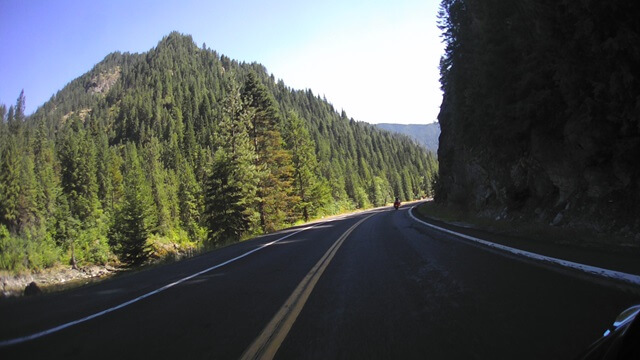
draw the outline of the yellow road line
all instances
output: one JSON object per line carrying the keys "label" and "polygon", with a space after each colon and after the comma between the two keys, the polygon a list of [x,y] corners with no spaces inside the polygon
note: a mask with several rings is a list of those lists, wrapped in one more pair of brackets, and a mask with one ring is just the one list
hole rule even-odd
{"label": "yellow road line", "polygon": [[339,248],[352,231],[363,222],[375,214],[371,214],[358,222],[351,227],[335,242],[302,280],[284,304],[259,335],[245,351],[241,357],[242,360],[253,359],[272,359],[289,332],[305,304],[317,282]]}

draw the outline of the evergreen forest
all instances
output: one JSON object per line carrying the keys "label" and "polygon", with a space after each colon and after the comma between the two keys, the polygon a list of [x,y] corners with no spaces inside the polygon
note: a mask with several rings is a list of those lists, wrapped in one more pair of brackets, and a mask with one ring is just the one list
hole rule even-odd
{"label": "evergreen forest", "polygon": [[384,131],[366,123],[355,121],[309,90],[295,90],[276,80],[261,64],[237,62],[202,45],[197,47],[191,37],[174,32],[162,39],[157,46],[144,54],[112,53],[90,71],[71,82],[28,117],[24,111],[28,94],[20,93],[15,104],[0,108],[0,271],[39,270],[59,264],[76,266],[114,262],[135,266],[179,252],[212,248],[327,215],[388,204],[395,196],[409,200],[431,195],[438,168],[436,156],[417,145],[408,137]]}

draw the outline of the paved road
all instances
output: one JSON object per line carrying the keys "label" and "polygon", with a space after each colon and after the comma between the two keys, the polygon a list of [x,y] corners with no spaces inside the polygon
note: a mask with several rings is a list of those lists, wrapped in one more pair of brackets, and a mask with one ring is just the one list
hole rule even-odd
{"label": "paved road", "polygon": [[256,249],[260,250],[116,310],[34,340],[0,348],[0,359],[26,358],[178,358],[234,359],[247,355],[275,353],[275,358],[288,359],[426,359],[572,359],[601,334],[621,309],[640,302],[640,290],[622,288],[571,273],[543,267],[487,249],[425,226],[411,219],[406,206],[398,210],[382,209],[265,236],[184,261],[131,274],[65,293],[0,302],[0,341],[35,333],[109,309]]}

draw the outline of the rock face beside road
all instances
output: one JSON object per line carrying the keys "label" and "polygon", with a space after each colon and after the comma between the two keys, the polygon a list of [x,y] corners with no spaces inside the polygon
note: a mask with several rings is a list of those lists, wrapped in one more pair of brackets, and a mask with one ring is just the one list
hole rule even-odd
{"label": "rock face beside road", "polygon": [[[628,233],[640,231],[640,218],[632,215],[640,213],[638,206],[640,183],[637,167],[623,150],[625,139],[611,134],[605,142],[600,131],[563,134],[559,136],[549,133],[543,134],[535,130],[525,136],[526,150],[522,150],[523,142],[509,142],[495,143],[489,139],[461,142],[459,133],[452,131],[450,124],[443,125],[442,141],[439,152],[441,188],[436,200],[462,205],[473,211],[494,217],[527,217],[555,225],[590,225],[596,230],[609,231],[625,228]],[[567,121],[563,127],[568,128],[580,127],[573,121]],[[591,148],[582,148],[579,143],[591,143]],[[594,140],[597,136],[603,144],[596,145]],[[599,164],[597,159],[604,156],[606,160]],[[632,140],[640,145],[640,136]]]}
{"label": "rock face beside road", "polygon": [[600,232],[617,233],[640,245],[640,173],[640,97],[640,74],[637,69],[640,32],[632,14],[638,10],[638,4],[618,5],[560,1],[544,10],[533,1],[530,8],[505,4],[473,7],[463,10],[453,7],[446,10],[454,20],[446,34],[448,49],[443,76],[444,99],[439,116],[441,131],[439,149],[440,181],[435,200],[465,207],[471,211],[496,218],[519,218],[532,219],[556,226],[582,227]]}
{"label": "rock face beside road", "polygon": [[[640,246],[640,218],[632,214],[639,214],[640,182],[638,167],[628,156],[638,152],[640,137],[625,138],[619,135],[621,128],[605,133],[593,126],[591,132],[584,128],[578,133],[564,131],[560,134],[546,133],[534,129],[530,134],[513,134],[523,139],[517,142],[495,141],[489,138],[470,141],[461,141],[461,134],[451,129],[456,125],[442,121],[442,142],[439,149],[440,175],[440,190],[435,197],[437,201],[461,205],[474,212],[494,218],[527,218],[557,226],[586,227],[599,232],[619,232]],[[562,128],[582,128],[578,120],[566,121]],[[634,150],[628,153],[623,149],[628,146],[633,146]],[[591,144],[587,148],[579,144]]]}

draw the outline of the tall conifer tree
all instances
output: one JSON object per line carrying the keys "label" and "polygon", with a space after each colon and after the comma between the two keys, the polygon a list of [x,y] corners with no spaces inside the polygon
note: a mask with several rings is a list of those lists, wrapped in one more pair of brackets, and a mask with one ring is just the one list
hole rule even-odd
{"label": "tall conifer tree", "polygon": [[258,187],[258,211],[260,215],[260,223],[263,231],[272,231],[281,226],[290,218],[290,213],[292,200],[292,179],[293,171],[290,153],[285,149],[280,130],[280,116],[273,98],[254,72],[249,72],[242,91],[242,97],[245,110],[250,116],[251,128],[250,132],[256,156],[255,164],[260,176],[260,181]]}
{"label": "tall conifer tree", "polygon": [[232,160],[225,150],[221,148],[215,154],[207,185],[205,198],[206,214],[206,226],[209,232],[208,238],[211,243],[216,244],[220,244],[238,241],[249,228],[250,224],[250,218],[247,214],[243,205],[243,196],[241,184],[234,180],[234,170]]}
{"label": "tall conifer tree", "polygon": [[134,144],[128,143],[125,149],[124,197],[121,205],[117,210],[109,233],[110,243],[123,262],[132,265],[142,264],[148,257],[149,251],[147,240],[154,221],[151,216],[153,201],[150,187],[147,182]]}
{"label": "tall conifer tree", "polygon": [[330,191],[328,185],[318,175],[318,166],[315,151],[315,144],[302,120],[294,111],[289,111],[284,128],[284,135],[287,146],[292,155],[293,173],[293,185],[296,194],[299,200],[295,207],[302,215],[305,221],[307,221],[329,202]]}
{"label": "tall conifer tree", "polygon": [[18,232],[19,216],[19,199],[22,186],[20,180],[20,158],[15,138],[9,138],[1,145],[0,172],[0,220],[11,232]]}

